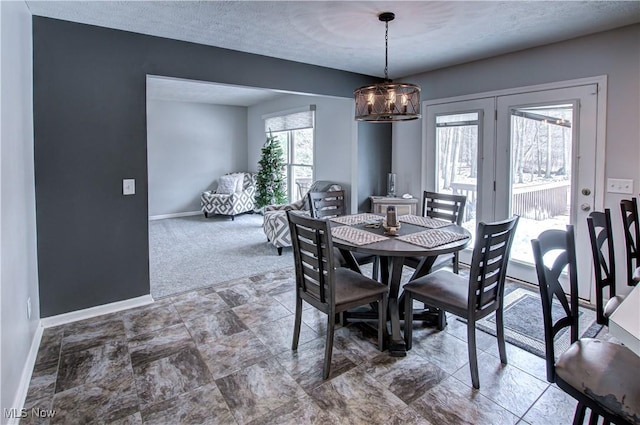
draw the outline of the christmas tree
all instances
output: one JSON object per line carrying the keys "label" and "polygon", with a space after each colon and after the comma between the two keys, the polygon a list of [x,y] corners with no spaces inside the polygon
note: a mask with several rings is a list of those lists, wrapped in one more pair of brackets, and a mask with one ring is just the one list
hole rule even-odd
{"label": "christmas tree", "polygon": [[256,204],[257,208],[261,208],[267,205],[274,204],[284,204],[287,200],[284,170],[285,165],[283,157],[283,150],[281,145],[277,139],[270,133],[262,149],[262,154],[259,163],[259,170],[257,176],[257,189]]}

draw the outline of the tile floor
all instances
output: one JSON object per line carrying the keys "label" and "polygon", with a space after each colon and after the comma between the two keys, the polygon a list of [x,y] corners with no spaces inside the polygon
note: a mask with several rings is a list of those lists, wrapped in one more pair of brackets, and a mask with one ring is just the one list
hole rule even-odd
{"label": "tile floor", "polygon": [[45,329],[24,408],[55,409],[53,418],[26,417],[20,423],[67,424],[97,423],[106,424],[455,424],[570,424],[576,402],[545,380],[544,360],[508,344],[508,366],[500,365],[495,338],[478,331],[481,390],[473,390],[470,382],[465,325],[451,318],[445,332],[422,326],[414,331],[414,347],[405,358],[394,358],[376,349],[374,337],[364,336],[360,325],[341,327],[336,332],[330,380],[321,380],[326,318],[308,305],[304,311],[299,350],[293,353],[290,348],[293,328],[294,294],[291,272],[275,272],[257,277],[245,278],[155,301],[152,305]]}

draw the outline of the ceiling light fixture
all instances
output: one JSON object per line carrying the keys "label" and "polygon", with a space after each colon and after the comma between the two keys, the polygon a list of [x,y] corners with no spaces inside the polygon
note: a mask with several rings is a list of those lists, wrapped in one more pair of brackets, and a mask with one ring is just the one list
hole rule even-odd
{"label": "ceiling light fixture", "polygon": [[395,13],[385,12],[378,16],[379,20],[385,23],[385,80],[381,83],[361,87],[354,90],[355,106],[355,119],[359,121],[376,122],[390,122],[414,120],[420,118],[420,87],[414,84],[404,83],[394,83],[388,77],[388,23],[395,18]]}

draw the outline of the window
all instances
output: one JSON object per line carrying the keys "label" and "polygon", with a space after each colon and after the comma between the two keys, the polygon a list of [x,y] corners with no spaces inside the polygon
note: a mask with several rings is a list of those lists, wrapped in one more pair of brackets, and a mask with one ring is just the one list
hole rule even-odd
{"label": "window", "polygon": [[265,117],[265,131],[268,136],[269,132],[282,144],[284,158],[288,197],[290,202],[302,199],[310,186],[313,178],[314,144],[314,133],[315,105],[311,105],[307,110],[280,114]]}

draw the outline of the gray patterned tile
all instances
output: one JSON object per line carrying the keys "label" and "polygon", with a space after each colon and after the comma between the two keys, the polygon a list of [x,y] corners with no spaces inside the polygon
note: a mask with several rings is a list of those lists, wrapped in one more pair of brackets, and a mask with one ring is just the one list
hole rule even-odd
{"label": "gray patterned tile", "polygon": [[446,332],[438,332],[424,339],[416,338],[414,334],[412,349],[415,353],[427,359],[448,373],[454,373],[463,366],[468,363],[468,350],[467,343],[452,335]]}
{"label": "gray patterned tile", "polygon": [[64,354],[74,351],[81,351],[102,345],[108,342],[122,340],[126,338],[124,325],[121,319],[114,315],[109,315],[73,323],[64,326],[64,334],[61,345],[61,353]]}
{"label": "gray patterned tile", "polygon": [[338,349],[343,350],[348,357],[358,365],[381,354],[378,349],[376,340],[366,336],[361,329],[354,325],[336,328],[334,338],[334,349]]}
{"label": "gray patterned tile", "polygon": [[56,412],[54,412],[52,408],[53,400],[53,394],[52,396],[36,400],[29,400],[25,402],[24,406],[26,417],[20,419],[20,425],[29,425],[33,424],[42,425],[47,425],[51,423],[51,415],[55,416]]}
{"label": "gray patterned tile", "polygon": [[179,324],[174,326],[162,329],[146,334],[136,336],[128,341],[129,350],[131,357],[132,365],[135,367],[143,363],[153,361],[161,358],[166,357],[194,344],[190,333],[184,324]]}
{"label": "gray patterned tile", "polygon": [[142,416],[146,425],[186,424],[219,425],[236,425],[237,423],[233,417],[219,390],[215,384],[211,383],[200,387],[174,398],[154,404],[142,410]]}
{"label": "gray patterned tile", "polygon": [[[299,345],[297,351],[290,350],[277,356],[277,360],[282,366],[306,391],[308,391],[325,382],[322,377],[325,352],[326,338],[319,338],[307,343]],[[348,358],[342,350],[334,348],[332,354],[330,374],[329,379],[333,378],[357,366],[352,360]]]}
{"label": "gray patterned tile", "polygon": [[[280,302],[290,313],[295,313],[296,293],[295,288],[286,291],[274,294],[268,294],[273,298]],[[303,311],[312,309],[317,311],[313,306],[303,301]]]}
{"label": "gray patterned tile", "polygon": [[134,372],[137,390],[142,408],[150,404],[169,399],[210,383],[212,379],[208,369],[194,345],[183,349],[176,353],[160,359],[142,364],[134,368]]}
{"label": "gray patterned tile", "polygon": [[309,396],[303,396],[286,403],[258,418],[249,422],[247,425],[269,425],[273,424],[284,425],[298,425],[302,424],[317,425],[343,425],[340,421],[318,407]]}
{"label": "gray patterned tile", "polygon": [[235,307],[250,303],[258,303],[262,301],[256,290],[248,284],[241,283],[222,289],[220,288],[216,289],[217,294],[231,307]]}
{"label": "gray patterned tile", "polygon": [[515,424],[519,418],[471,388],[450,376],[409,405],[427,420],[433,424],[449,424],[464,425],[487,424],[498,425]]}
{"label": "gray patterned tile", "polygon": [[253,421],[284,405],[289,404],[306,394],[302,389],[281,367],[274,359],[268,359],[216,380],[219,388],[238,423],[243,424]]}
{"label": "gray patterned tile", "polygon": [[553,386],[549,386],[542,395],[533,405],[523,417],[523,420],[532,425],[555,425],[568,424],[572,423],[577,401],[563,391]]}
{"label": "gray patterned tile", "polygon": [[42,368],[33,371],[25,401],[25,407],[33,407],[35,404],[44,402],[42,400],[48,400],[49,405],[55,391],[55,385],[58,372],[58,366],[57,363],[50,366],[46,369]]}
{"label": "gray patterned tile", "polygon": [[248,329],[246,325],[242,322],[232,310],[221,310],[223,311],[213,312],[185,322],[186,325],[194,339],[197,343],[204,343],[209,340],[214,340],[220,337],[232,335],[244,331]]}
{"label": "gray patterned tile", "polygon": [[392,393],[386,389],[373,378],[369,376],[359,367],[341,375],[315,388],[308,393],[312,399],[324,410],[336,418],[340,423],[367,424],[384,424],[392,422],[401,422],[400,415],[405,415],[406,405]]}
{"label": "gray patterned tile", "polygon": [[221,311],[230,309],[231,308],[218,294],[209,289],[205,290],[201,290],[188,292],[171,298],[171,301],[181,317],[184,321],[192,320]]}
{"label": "gray patterned tile", "polygon": [[211,372],[214,379],[220,378],[272,356],[266,346],[250,331],[244,331],[239,333],[224,337],[202,344],[198,344],[199,349],[206,364]]}
{"label": "gray patterned tile", "polygon": [[41,370],[49,370],[52,366],[57,367],[59,360],[62,340],[64,333],[64,326],[59,326],[57,327],[44,329],[37,355],[34,367],[34,372],[37,372]]}
{"label": "gray patterned tile", "polygon": [[[478,352],[482,351],[491,350],[497,351],[497,338],[481,330],[476,327],[475,336],[476,334],[476,345]],[[448,324],[446,328],[446,332],[458,338],[466,343],[468,339],[466,322],[462,322],[456,317],[454,316],[448,319]]]}
{"label": "gray patterned tile", "polygon": [[[509,365],[516,367],[521,370],[528,373],[541,380],[546,381],[546,361],[542,358],[537,356],[511,344],[506,344],[507,360]],[[487,350],[485,352],[495,357],[500,357],[497,348],[494,350]]]}
{"label": "gray patterned tile", "polygon": [[137,335],[144,334],[181,323],[181,319],[177,311],[170,301],[165,299],[148,306],[137,308],[126,312],[122,315],[127,337],[131,338]]}
{"label": "gray patterned tile", "polygon": [[[274,321],[265,321],[264,323],[248,325],[254,333],[274,355],[282,352],[291,350],[294,330],[294,316],[291,315]],[[299,344],[303,344],[318,338],[318,334],[303,322],[300,327]]]}
{"label": "gray patterned tile", "polygon": [[100,346],[91,348],[87,350],[71,352],[62,356],[61,359],[55,390],[58,393],[88,383],[100,381],[120,370],[125,369],[131,370],[131,364],[126,342],[124,341],[113,341]]}
{"label": "gray patterned tile", "polygon": [[[528,409],[540,396],[547,389],[548,384],[514,367],[501,364],[499,358],[491,356],[486,353],[481,353],[478,357],[478,362],[480,382],[480,393],[492,400],[501,406],[519,416],[524,415]],[[462,368],[453,375],[461,381],[471,386],[470,372],[468,368]]]}
{"label": "gray patterned tile", "polygon": [[249,303],[233,308],[234,313],[246,324],[249,325],[256,323],[263,323],[267,321],[277,320],[284,317],[290,316],[291,312],[285,308],[285,307],[272,297],[266,296],[258,302]]}
{"label": "gray patterned tile", "polygon": [[131,415],[121,418],[120,418],[108,423],[110,425],[142,425],[143,423],[142,417],[140,412],[138,411]]}
{"label": "gray patterned tile", "polygon": [[51,424],[69,424],[111,422],[131,415],[138,411],[138,399],[134,384],[133,375],[130,370],[124,369],[115,374],[97,382],[88,383],[62,392],[56,393],[53,399],[53,409],[57,412],[51,420]]}
{"label": "gray patterned tile", "polygon": [[447,373],[434,364],[414,353],[409,352],[406,357],[392,357],[385,353],[381,354],[368,362],[365,366],[366,373],[374,378],[388,389],[399,398],[408,404],[417,398],[449,376]]}

